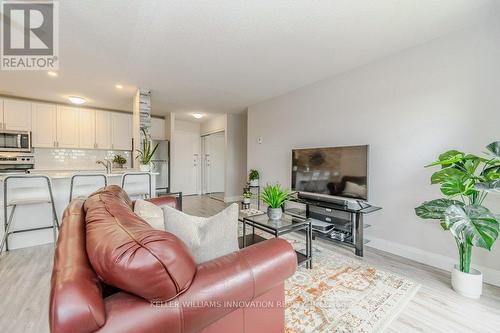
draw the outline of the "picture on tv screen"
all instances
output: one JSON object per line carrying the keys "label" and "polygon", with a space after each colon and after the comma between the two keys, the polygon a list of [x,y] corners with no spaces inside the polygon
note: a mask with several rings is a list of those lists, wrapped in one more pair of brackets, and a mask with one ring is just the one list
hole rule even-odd
{"label": "picture on tv screen", "polygon": [[296,149],[292,151],[292,190],[302,192],[366,200],[368,196],[367,180],[368,170],[368,145],[354,146],[304,149]]}

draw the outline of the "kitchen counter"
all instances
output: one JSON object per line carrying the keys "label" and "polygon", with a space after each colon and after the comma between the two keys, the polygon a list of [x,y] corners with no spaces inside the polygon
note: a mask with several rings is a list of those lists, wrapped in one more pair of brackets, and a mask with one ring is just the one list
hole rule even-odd
{"label": "kitchen counter", "polygon": [[[121,186],[121,177],[126,172],[141,172],[134,169],[114,170],[107,175],[104,170],[41,170],[35,169],[28,175],[44,175],[49,176],[52,181],[52,187],[57,216],[61,224],[63,213],[69,202],[71,177],[76,174],[105,174],[107,178],[108,185],[117,185]],[[10,231],[28,228],[33,228],[50,225],[51,223],[51,206],[46,204],[31,205],[21,206],[16,209],[13,222],[14,226]],[[50,243],[53,241],[51,229],[41,230],[14,234],[9,237],[9,249],[14,249]],[[147,188],[147,181],[143,181],[135,179],[130,179],[130,184],[127,179],[127,190],[130,192]],[[3,206],[0,212],[0,237],[3,237],[4,227]],[[156,173],[151,173],[151,192],[155,197],[155,177]],[[10,175],[25,175],[21,173],[0,174],[0,182]],[[3,203],[3,186],[0,186],[0,203]]]}

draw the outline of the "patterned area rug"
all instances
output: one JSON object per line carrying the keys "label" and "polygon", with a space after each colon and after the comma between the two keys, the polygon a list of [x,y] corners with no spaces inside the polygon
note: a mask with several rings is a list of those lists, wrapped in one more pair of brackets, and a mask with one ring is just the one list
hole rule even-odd
{"label": "patterned area rug", "polygon": [[[383,331],[408,303],[421,286],[399,275],[383,271],[367,265],[360,260],[351,258],[337,253],[318,241],[313,241],[313,269],[306,269],[303,265],[299,267],[295,275],[288,280],[285,285],[286,301],[286,333],[333,332],[351,333],[364,332],[369,333]],[[287,235],[287,239],[291,242],[296,249],[304,249],[305,245],[301,237],[294,235]]]}

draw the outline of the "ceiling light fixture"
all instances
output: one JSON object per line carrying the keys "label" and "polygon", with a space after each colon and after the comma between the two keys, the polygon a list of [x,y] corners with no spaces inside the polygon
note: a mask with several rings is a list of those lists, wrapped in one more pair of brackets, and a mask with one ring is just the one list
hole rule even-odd
{"label": "ceiling light fixture", "polygon": [[192,116],[197,119],[199,119],[203,117],[203,114],[199,113],[193,113]]}
{"label": "ceiling light fixture", "polygon": [[119,84],[117,84],[114,86],[118,89],[123,89],[123,85]]}
{"label": "ceiling light fixture", "polygon": [[68,98],[71,103],[74,104],[80,105],[85,103],[87,101],[84,98],[76,96],[69,96]]}
{"label": "ceiling light fixture", "polygon": [[58,73],[53,71],[48,71],[47,74],[52,77],[57,77],[58,75]]}

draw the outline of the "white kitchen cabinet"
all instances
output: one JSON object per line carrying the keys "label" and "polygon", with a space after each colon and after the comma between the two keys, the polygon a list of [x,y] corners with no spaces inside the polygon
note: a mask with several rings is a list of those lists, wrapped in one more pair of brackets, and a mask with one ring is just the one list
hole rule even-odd
{"label": "white kitchen cabinet", "polygon": [[111,149],[111,112],[106,111],[95,110],[95,141],[97,149]]}
{"label": "white kitchen cabinet", "polygon": [[33,147],[48,148],[52,148],[56,147],[57,137],[56,133],[57,129],[56,124],[56,106],[52,104],[38,103],[32,103],[32,143]]}
{"label": "white kitchen cabinet", "polygon": [[79,148],[79,119],[80,109],[66,106],[57,106],[57,148]]}
{"label": "white kitchen cabinet", "polygon": [[96,148],[96,111],[88,109],[79,109],[79,148],[88,149]]}
{"label": "white kitchen cabinet", "polygon": [[3,109],[2,116],[0,120],[1,124],[1,128],[6,130],[25,131],[32,131],[32,119],[31,102],[19,100],[4,99],[3,104]]}
{"label": "white kitchen cabinet", "polygon": [[111,115],[111,137],[112,149],[117,150],[132,150],[132,115],[124,113],[112,112]]}
{"label": "white kitchen cabinet", "polygon": [[151,129],[150,133],[153,140],[164,140],[166,139],[165,126],[165,120],[160,118],[152,118],[151,121]]}

